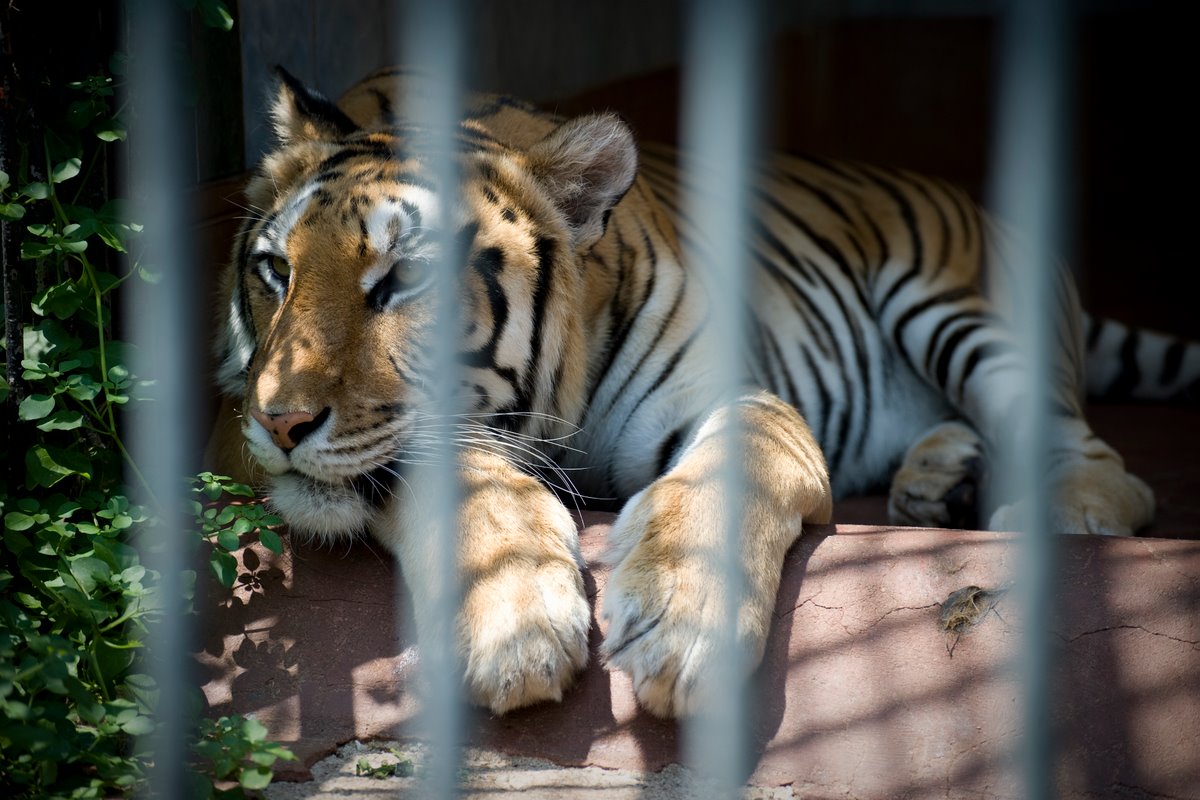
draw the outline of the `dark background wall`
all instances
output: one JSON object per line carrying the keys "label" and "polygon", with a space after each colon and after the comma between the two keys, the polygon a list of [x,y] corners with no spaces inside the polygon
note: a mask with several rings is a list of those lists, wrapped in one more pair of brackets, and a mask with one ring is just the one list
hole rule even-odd
{"label": "dark background wall", "polygon": [[[1071,3],[1073,57],[1070,87],[1066,249],[1090,309],[1200,338],[1200,320],[1186,300],[1190,265],[1187,250],[1191,204],[1182,200],[1195,171],[1184,117],[1191,88],[1191,34],[1177,2]],[[769,4],[770,47],[763,50],[769,85],[766,123],[775,147],[905,167],[949,177],[984,198],[987,194],[995,77],[995,40],[1004,3],[955,0],[884,2],[880,0],[826,0],[822,2]],[[476,87],[513,93],[570,113],[604,106],[622,112],[644,138],[673,140],[677,135],[678,69],[683,38],[681,4],[672,0],[610,0],[599,4],[557,0],[480,0],[472,49]],[[251,163],[270,142],[263,115],[269,64],[281,62],[334,97],[361,75],[394,59],[389,38],[396,22],[388,0],[256,0],[240,3],[241,87],[246,160]]]}

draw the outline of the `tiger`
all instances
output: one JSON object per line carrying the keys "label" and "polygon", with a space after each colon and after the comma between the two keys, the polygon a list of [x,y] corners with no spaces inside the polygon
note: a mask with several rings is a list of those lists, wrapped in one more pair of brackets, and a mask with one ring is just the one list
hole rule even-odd
{"label": "tiger", "polygon": [[[420,130],[402,113],[421,76],[393,67],[365,77],[335,102],[280,68],[271,111],[276,141],[246,186],[249,215],[221,277],[215,351],[223,409],[210,443],[210,462],[266,487],[272,506],[296,535],[332,541],[369,534],[395,555],[411,597],[420,642],[436,623],[437,540],[429,534],[430,442],[441,434],[452,440],[460,489],[455,548],[460,597],[453,636],[465,695],[494,714],[561,698],[587,661],[591,620],[571,496],[609,498],[621,505],[609,535],[601,655],[608,668],[627,673],[641,706],[658,717],[685,717],[704,710],[717,688],[707,680],[728,592],[733,592],[740,665],[747,677],[762,659],[786,553],[807,525],[830,523],[835,498],[886,485],[890,518],[899,525],[1012,529],[1021,499],[987,499],[981,485],[1000,439],[1020,433],[1018,379],[1028,368],[1014,342],[1004,249],[1009,235],[961,190],[938,180],[899,170],[785,154],[754,163],[745,297],[719,299],[700,277],[684,243],[701,240],[681,212],[680,156],[670,148],[637,143],[630,125],[610,111],[566,118],[506,95],[468,93],[453,138],[459,186],[447,220]],[[1179,339],[1133,332],[1083,314],[1067,270],[1056,274],[1055,378],[1050,389],[1056,431],[1047,475],[1053,527],[1060,532],[1130,535],[1153,519],[1153,493],[1090,428],[1082,412],[1085,389],[1143,397],[1195,396],[1200,379],[1200,347]],[[454,271],[460,311],[461,408],[451,415],[433,405],[431,352],[439,270]],[[748,318],[744,389],[731,399],[700,337],[718,302],[741,302]],[[721,546],[728,501],[723,459],[732,435],[742,476],[736,586],[726,586],[720,563],[703,555]],[[464,243],[462,263],[440,265],[437,248],[441,231]]]}

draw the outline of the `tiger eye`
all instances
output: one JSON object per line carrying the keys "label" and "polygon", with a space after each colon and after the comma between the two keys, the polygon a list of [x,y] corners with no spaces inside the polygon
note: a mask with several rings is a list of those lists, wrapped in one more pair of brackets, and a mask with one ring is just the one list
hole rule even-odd
{"label": "tiger eye", "polygon": [[279,279],[285,283],[289,280],[291,273],[291,267],[286,258],[276,255],[272,255],[269,260],[270,268]]}
{"label": "tiger eye", "polygon": [[398,262],[393,266],[392,272],[397,289],[404,290],[415,288],[424,282],[429,275],[430,267],[428,262],[407,260]]}

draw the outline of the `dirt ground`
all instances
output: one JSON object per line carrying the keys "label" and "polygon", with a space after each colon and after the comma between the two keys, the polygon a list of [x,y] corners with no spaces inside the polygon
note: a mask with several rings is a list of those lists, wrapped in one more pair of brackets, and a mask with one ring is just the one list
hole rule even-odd
{"label": "dirt ground", "polygon": [[[711,795],[686,768],[673,765],[653,774],[596,767],[563,767],[541,759],[511,757],[483,749],[467,748],[459,774],[459,796],[471,800],[518,797],[527,800],[681,800]],[[312,766],[313,780],[301,783],[275,782],[264,792],[269,800],[318,800],[390,798],[422,798],[428,796],[421,777],[427,753],[423,745],[410,743],[354,741]],[[790,800],[796,797],[791,787],[764,788],[754,787],[744,790],[743,800]],[[389,773],[415,772],[405,777]]]}

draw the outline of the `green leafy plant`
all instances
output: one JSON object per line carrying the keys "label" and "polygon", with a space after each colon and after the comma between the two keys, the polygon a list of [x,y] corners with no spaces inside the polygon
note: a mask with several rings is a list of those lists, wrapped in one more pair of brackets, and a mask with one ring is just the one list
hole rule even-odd
{"label": "green leafy plant", "polygon": [[233,799],[245,797],[245,790],[257,791],[267,788],[273,777],[272,766],[279,760],[291,761],[296,759],[290,751],[266,739],[267,729],[257,720],[235,716],[223,717],[216,720],[206,719],[201,721],[199,736],[192,749],[207,767],[198,777],[194,791],[196,797]]}
{"label": "green leafy plant", "polygon": [[283,546],[280,537],[271,527],[282,525],[282,518],[267,512],[261,504],[252,502],[238,502],[238,498],[253,500],[254,492],[249,486],[235,482],[228,476],[202,472],[193,479],[193,492],[208,501],[192,500],[192,507],[196,528],[202,539],[212,546],[208,561],[215,576],[225,588],[232,588],[238,577],[238,561],[231,553],[243,547],[243,537],[254,534],[260,543],[275,554],[282,554]]}
{"label": "green leafy plant", "polygon": [[[153,382],[129,370],[130,347],[114,337],[115,290],[128,280],[157,281],[140,257],[141,226],[131,219],[128,204],[110,195],[106,173],[111,148],[126,141],[126,107],[116,104],[128,59],[119,53],[108,60],[106,70],[55,87],[65,94],[60,108],[20,127],[5,149],[6,171],[0,171],[0,218],[15,244],[16,265],[6,263],[4,365],[0,396],[5,411],[4,470],[0,473],[0,741],[0,797],[13,798],[121,796],[143,787],[149,754],[140,748],[140,738],[154,731],[158,689],[136,664],[151,624],[161,617],[160,576],[141,564],[143,542],[166,531],[153,510],[135,502],[125,479],[145,483],[123,440],[124,417],[153,392]],[[194,751],[209,772],[196,771],[201,796],[234,797],[266,786],[275,761],[292,755],[266,739],[266,729],[252,719],[226,718],[201,723]],[[230,587],[230,545],[243,534],[258,532],[259,541],[278,552],[281,542],[269,526],[278,522],[256,503],[233,507],[232,511],[202,508],[198,534],[220,548],[217,578]],[[222,0],[185,1],[209,24],[229,30],[233,20]],[[197,478],[198,491],[214,501],[226,492],[248,498],[249,489],[208,473]],[[213,787],[232,778],[239,793]]]}
{"label": "green leafy plant", "polygon": [[[111,292],[141,269],[135,256],[122,269],[110,254],[128,254],[140,227],[122,217],[118,203],[89,201],[100,194],[83,168],[86,140],[96,141],[88,163],[98,162],[103,146],[125,136],[109,107],[113,78],[99,75],[69,86],[81,97],[68,106],[62,127],[45,131],[41,142],[22,142],[21,175],[0,174],[0,207],[5,220],[23,224],[19,254],[34,289],[22,316],[20,351],[7,340],[3,398],[15,407],[5,459],[10,464],[24,463],[23,475],[11,469],[0,502],[4,523],[0,631],[0,780],[13,796],[96,797],[135,785],[141,779],[146,757],[135,749],[135,737],[152,732],[154,688],[149,677],[131,670],[148,626],[160,610],[155,593],[159,577],[140,564],[135,537],[155,525],[148,510],[131,501],[123,481],[123,467],[137,474],[122,439],[118,411],[150,387],[127,368],[127,347],[112,337]],[[18,396],[7,397],[12,376]]]}
{"label": "green leafy plant", "polygon": [[388,761],[382,762],[376,766],[372,766],[369,760],[365,757],[359,758],[355,766],[355,775],[361,777],[368,777],[380,780],[391,777],[413,777],[416,773],[416,767],[413,760],[394,747],[389,747],[387,751],[395,757],[396,761]]}

